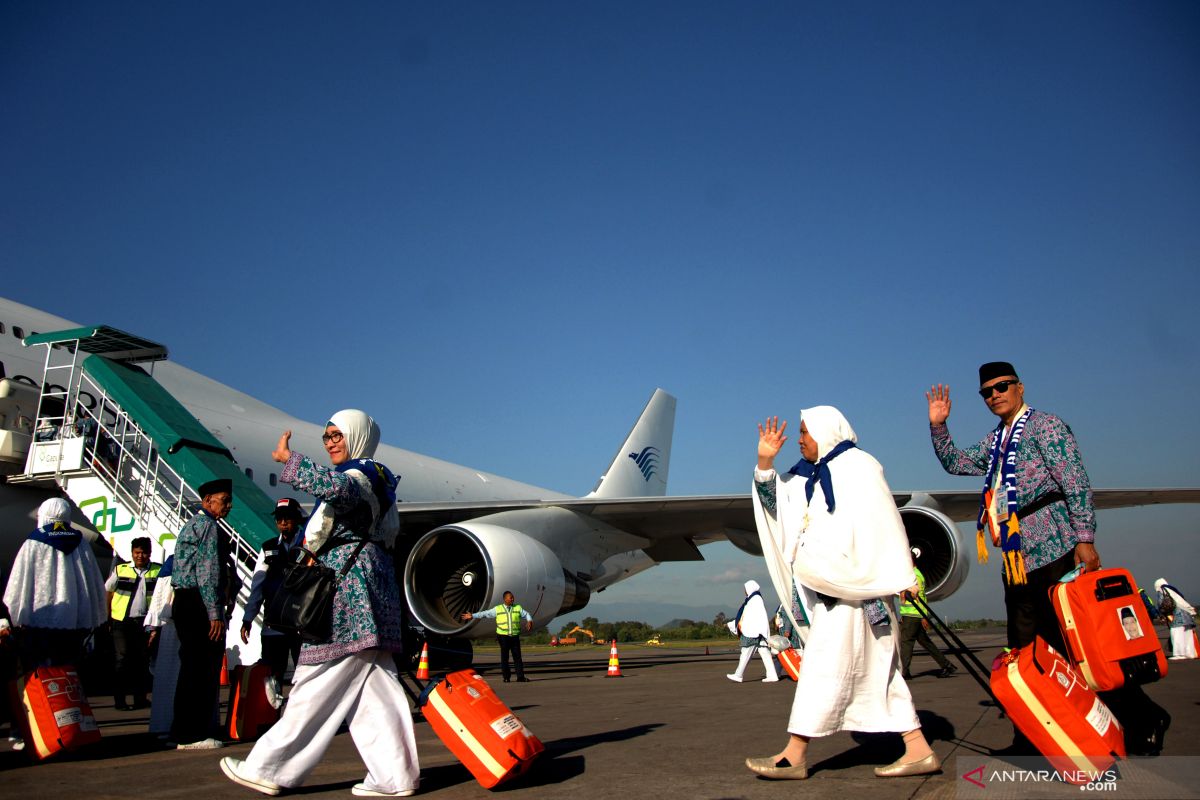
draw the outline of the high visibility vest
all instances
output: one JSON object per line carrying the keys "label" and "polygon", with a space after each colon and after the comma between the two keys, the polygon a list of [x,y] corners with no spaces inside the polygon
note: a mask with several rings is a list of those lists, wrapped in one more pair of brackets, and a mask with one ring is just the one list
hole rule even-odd
{"label": "high visibility vest", "polygon": [[495,607],[496,615],[496,629],[497,635],[506,636],[517,636],[520,632],[521,615],[522,609],[518,603],[510,608],[502,604]]}
{"label": "high visibility vest", "polygon": [[[124,620],[138,583],[138,574],[131,564],[123,562],[116,567],[117,582],[112,603],[111,615],[113,620],[118,621]],[[150,562],[144,574],[145,586],[145,598],[148,605],[153,595],[154,587],[161,568],[160,564]]]}
{"label": "high visibility vest", "polygon": [[[909,600],[905,599],[900,606],[900,615],[906,617],[919,617],[921,616],[916,607]],[[918,596],[923,607],[928,607],[924,589],[925,585],[925,580],[920,570],[914,567],[915,572],[919,589]]]}

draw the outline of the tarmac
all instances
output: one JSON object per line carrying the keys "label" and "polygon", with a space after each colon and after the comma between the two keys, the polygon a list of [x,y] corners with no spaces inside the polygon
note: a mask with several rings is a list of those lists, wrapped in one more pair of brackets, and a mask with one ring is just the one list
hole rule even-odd
{"label": "tarmac", "polygon": [[[925,731],[943,764],[943,772],[927,776],[884,779],[875,777],[871,768],[893,762],[903,750],[898,736],[840,733],[811,742],[809,756],[810,777],[804,781],[767,781],[746,770],[745,757],[776,754],[786,742],[786,722],[795,691],[791,680],[762,684],[762,662],[753,658],[742,684],[724,678],[736,665],[737,649],[733,644],[723,648],[620,645],[621,678],[607,678],[608,647],[584,645],[526,654],[528,683],[501,683],[495,652],[477,653],[476,668],[547,748],[528,773],[489,792],[478,784],[418,715],[415,729],[422,770],[419,796],[451,800],[500,794],[512,798],[607,800],[638,798],[838,798],[869,796],[874,800],[921,798],[1078,797],[1082,789],[1056,781],[1021,782],[1020,760],[998,761],[990,753],[1011,743],[1012,727],[974,680],[962,670],[948,679],[937,679],[935,663],[918,647],[909,684]],[[80,752],[34,764],[24,753],[0,752],[0,784],[6,797],[73,798],[252,798],[260,795],[226,780],[218,766],[220,756],[245,757],[253,743],[232,743],[219,751],[170,751],[146,731],[148,712],[117,712],[107,696],[92,702],[104,738]],[[1083,788],[1122,798],[1200,798],[1200,733],[1199,661],[1171,661],[1169,676],[1145,689],[1173,718],[1161,757],[1122,762],[1122,780]],[[287,793],[317,798],[346,798],[365,772],[348,733],[340,733],[306,786]],[[960,634],[987,664],[1003,644],[1003,632],[995,629]],[[981,777],[980,765],[991,771],[986,788],[976,788]]]}

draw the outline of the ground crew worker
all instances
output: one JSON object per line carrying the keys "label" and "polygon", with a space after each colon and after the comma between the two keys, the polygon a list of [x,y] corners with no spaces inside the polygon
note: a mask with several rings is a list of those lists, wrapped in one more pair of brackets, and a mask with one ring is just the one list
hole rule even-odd
{"label": "ground crew worker", "polygon": [[[240,632],[241,641],[248,644],[253,622],[264,602],[269,603],[282,583],[284,566],[292,559],[297,548],[303,547],[304,539],[303,532],[304,515],[298,500],[288,497],[279,500],[276,504],[274,515],[279,536],[264,542],[253,574]],[[281,687],[290,657],[293,664],[298,665],[301,643],[300,634],[278,631],[263,625],[261,637],[262,659],[268,664],[277,682]]]}
{"label": "ground crew worker", "polygon": [[[112,623],[112,634],[115,656],[115,679],[114,708],[121,711],[142,709],[148,707],[146,696],[150,646],[157,632],[146,633],[144,622],[162,565],[151,561],[151,541],[149,537],[138,537],[131,542],[131,562],[118,564],[105,584]],[[126,697],[132,695],[132,705],[126,704]]]}
{"label": "ground crew worker", "polygon": [[521,621],[525,620],[525,631],[532,630],[532,616],[519,605],[515,603],[515,598],[512,592],[506,591],[503,596],[503,604],[474,614],[464,612],[460,618],[464,621],[482,618],[496,618],[496,634],[500,647],[502,674],[504,682],[510,682],[509,655],[511,652],[518,682],[526,682],[530,679],[525,678],[519,638]]}
{"label": "ground crew worker", "polygon": [[[927,632],[927,623],[922,617],[909,594],[902,592],[900,609],[901,623],[901,655],[902,677],[906,680],[911,680],[910,665],[915,643],[919,642],[930,654],[941,668],[937,675],[938,679],[949,677],[957,671],[954,665],[949,662],[929,636]],[[915,566],[921,554],[920,548],[912,547],[911,551],[913,555],[914,569],[919,589],[917,596],[922,608],[928,608],[925,590],[926,582],[920,569]]]}

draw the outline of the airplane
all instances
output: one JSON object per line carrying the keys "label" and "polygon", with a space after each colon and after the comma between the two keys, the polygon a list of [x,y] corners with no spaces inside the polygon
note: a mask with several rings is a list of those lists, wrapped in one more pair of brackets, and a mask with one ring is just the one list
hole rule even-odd
{"label": "airplane", "polygon": [[[594,594],[658,564],[671,561],[703,561],[700,546],[725,539],[749,555],[761,556],[749,493],[694,497],[666,495],[676,402],[670,393],[657,389],[594,489],[583,497],[570,496],[381,443],[375,457],[402,477],[397,490],[402,532],[396,565],[403,564],[402,587],[412,618],[430,634],[468,640],[491,635],[489,626],[459,619],[460,613],[495,606],[506,589],[516,593],[539,627],[561,615],[584,608]],[[229,449],[240,467],[273,500],[289,495],[288,487],[277,482],[279,467],[269,457],[283,429],[293,431],[292,449],[321,456],[323,427],[294,417],[261,401],[167,360],[154,365],[152,376]],[[0,473],[10,475],[23,471],[24,454],[11,452],[12,432],[28,428],[43,380],[43,350],[22,345],[25,336],[79,327],[76,323],[0,297]],[[973,544],[966,546],[956,523],[976,518],[978,492],[952,491],[894,492],[910,543],[923,551],[917,563],[926,577],[928,598],[934,602],[950,596],[966,581]],[[8,566],[34,521],[37,506],[54,492],[6,483],[0,485],[0,564]],[[1200,503],[1200,489],[1095,490],[1097,509],[1166,503]],[[120,556],[128,558],[128,540],[110,534],[105,540]],[[91,521],[78,514],[75,520],[87,528]]]}

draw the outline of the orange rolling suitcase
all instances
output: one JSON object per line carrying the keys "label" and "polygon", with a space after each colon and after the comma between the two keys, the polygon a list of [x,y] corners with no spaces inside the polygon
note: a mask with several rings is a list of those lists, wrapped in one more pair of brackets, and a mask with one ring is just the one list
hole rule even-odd
{"label": "orange rolling suitcase", "polygon": [[798,681],[800,667],[802,658],[800,652],[790,647],[786,649],[778,651],[776,655],[781,666],[786,674],[794,681]]}
{"label": "orange rolling suitcase", "polygon": [[274,681],[269,665],[261,661],[251,666],[239,665],[234,670],[230,688],[227,719],[228,736],[233,740],[244,740],[257,738],[279,719],[280,711],[273,701],[278,702],[278,692],[274,687],[268,688],[268,683]]}
{"label": "orange rolling suitcase", "polygon": [[418,704],[430,725],[439,738],[470,771],[482,786],[490,789],[526,771],[544,748],[540,740],[532,734],[474,670],[463,670],[446,675],[428,684]]}
{"label": "orange rolling suitcase", "polygon": [[1124,758],[1126,754],[1123,731],[1113,714],[1062,655],[1050,647],[1039,636],[1034,643],[1007,654],[991,675],[990,687],[1014,724],[1052,765],[1065,781],[1086,785],[1110,768],[1118,757]]}
{"label": "orange rolling suitcase", "polygon": [[28,751],[37,759],[45,759],[62,750],[71,750],[100,740],[101,735],[75,667],[40,667],[17,678],[10,686],[20,724]]}
{"label": "orange rolling suitcase", "polygon": [[1051,597],[1063,635],[1068,655],[1093,691],[1109,691],[1130,684],[1142,684],[1155,681],[1167,674],[1167,661],[1148,613],[1130,573],[1123,569],[1105,569],[1081,574],[1069,582],[1056,584],[1051,591]]}

